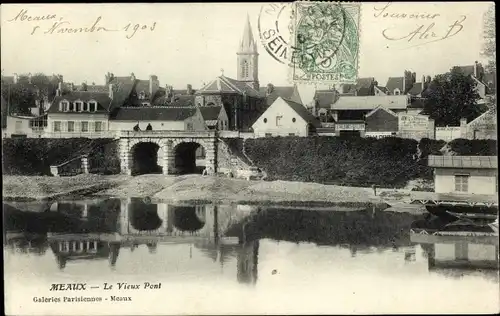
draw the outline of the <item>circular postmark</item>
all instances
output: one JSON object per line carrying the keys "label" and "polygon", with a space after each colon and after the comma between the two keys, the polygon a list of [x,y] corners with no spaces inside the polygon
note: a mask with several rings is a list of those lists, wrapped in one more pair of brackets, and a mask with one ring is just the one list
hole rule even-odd
{"label": "circular postmark", "polygon": [[290,19],[292,8],[292,3],[270,3],[262,6],[259,14],[258,27],[259,36],[262,44],[267,52],[277,61],[284,64],[289,62],[290,54],[289,40],[291,35],[290,26]]}

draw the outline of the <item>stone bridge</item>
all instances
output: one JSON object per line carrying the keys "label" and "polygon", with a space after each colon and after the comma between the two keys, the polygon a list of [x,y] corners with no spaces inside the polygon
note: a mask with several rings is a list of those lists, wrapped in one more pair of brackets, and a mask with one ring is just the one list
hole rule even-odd
{"label": "stone bridge", "polygon": [[[123,131],[116,136],[119,140],[120,161],[121,173],[132,175],[134,163],[134,153],[138,145],[146,143],[154,144],[158,146],[156,161],[158,166],[161,167],[163,174],[174,174],[178,172],[179,164],[188,159],[190,164],[196,161],[195,152],[199,145],[203,147],[205,154],[205,167],[215,172],[217,167],[217,145],[218,139],[215,131]],[[184,155],[184,157],[177,158],[180,155]]]}

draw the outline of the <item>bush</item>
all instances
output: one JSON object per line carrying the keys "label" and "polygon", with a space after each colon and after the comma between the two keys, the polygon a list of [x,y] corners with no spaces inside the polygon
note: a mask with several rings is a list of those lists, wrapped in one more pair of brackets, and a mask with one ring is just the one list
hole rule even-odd
{"label": "bush", "polygon": [[310,137],[306,138],[290,137],[277,137],[273,138],[248,139],[246,145],[247,153],[256,165],[267,171],[270,180],[277,180],[308,181],[343,185],[362,186],[378,185],[385,186],[404,186],[408,180],[419,177],[422,172],[429,168],[422,165],[416,158],[417,144],[415,140],[391,137],[382,139],[368,138]]}
{"label": "bush", "polygon": [[455,139],[448,144],[453,152],[454,152],[458,155],[465,156],[497,156],[497,141],[489,139],[485,140],[475,140],[459,139]]}
{"label": "bush", "polygon": [[106,172],[116,172],[116,164],[119,172],[119,158],[117,154],[117,143],[110,139],[91,139],[83,138],[61,139],[48,139],[44,138],[36,139],[32,138],[26,139],[13,139],[9,138],[2,141],[3,149],[2,161],[3,173],[13,175],[50,175],[50,165],[57,165],[83,154],[90,153],[89,160],[91,170],[96,165]]}

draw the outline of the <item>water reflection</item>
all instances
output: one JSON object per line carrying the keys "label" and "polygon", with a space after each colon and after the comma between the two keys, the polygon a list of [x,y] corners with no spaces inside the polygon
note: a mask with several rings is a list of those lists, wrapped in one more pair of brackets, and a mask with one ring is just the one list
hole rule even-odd
{"label": "water reflection", "polygon": [[[120,264],[132,275],[136,269],[129,266],[130,261],[139,261],[148,268],[156,269],[164,263],[179,260],[188,250],[188,258],[192,263],[182,262],[184,269],[192,269],[196,266],[205,265],[209,272],[215,266],[235,268],[237,282],[245,284],[257,284],[259,265],[262,260],[262,240],[295,244],[307,257],[307,245],[312,243],[316,249],[329,248],[339,254],[346,249],[353,261],[374,254],[381,258],[396,256],[409,267],[416,264],[422,256],[427,262],[429,272],[457,269],[453,262],[472,264],[473,269],[495,268],[494,262],[498,270],[498,242],[485,243],[462,239],[458,240],[442,239],[424,240],[410,231],[411,226],[423,222],[421,217],[405,213],[387,212],[371,209],[356,211],[336,211],[332,212],[251,206],[207,205],[174,205],[162,203],[152,203],[146,199],[97,199],[82,201],[62,201],[37,208],[37,212],[22,211],[4,202],[4,249],[15,255],[34,255],[35,259],[48,253],[53,254],[58,269],[67,273],[69,265],[85,269],[87,263],[106,260],[111,272],[116,270]],[[144,261],[143,248],[151,257],[151,261]],[[448,257],[441,258],[442,251],[448,251]],[[326,255],[322,260],[333,260]],[[450,252],[457,256],[450,259]],[[206,261],[199,260],[200,254]],[[472,259],[479,254],[480,259]],[[159,263],[153,266],[152,261]]]}
{"label": "water reflection", "polygon": [[462,277],[467,274],[471,274],[479,272],[493,279],[498,280],[499,258],[499,243],[498,234],[493,231],[488,225],[487,221],[483,219],[478,219],[474,220],[445,217],[428,216],[427,218],[413,222],[410,231],[411,241],[421,246],[427,258],[429,271],[443,274],[454,277]]}

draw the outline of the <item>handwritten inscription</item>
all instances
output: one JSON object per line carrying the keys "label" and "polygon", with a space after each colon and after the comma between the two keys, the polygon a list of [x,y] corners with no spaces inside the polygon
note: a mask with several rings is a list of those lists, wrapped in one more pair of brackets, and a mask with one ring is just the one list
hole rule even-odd
{"label": "handwritten inscription", "polygon": [[125,37],[129,39],[133,38],[138,32],[153,31],[155,30],[157,22],[154,22],[150,24],[143,24],[130,22],[119,28],[114,28],[106,26],[102,16],[98,16],[93,22],[86,25],[74,25],[71,21],[59,16],[55,14],[50,14],[38,16],[32,16],[28,14],[28,10],[22,9],[17,15],[7,22],[44,22],[48,21],[52,23],[51,25],[47,27],[38,24],[33,26],[30,35],[44,35],[67,34],[87,33],[110,32],[120,32],[125,33]]}
{"label": "handwritten inscription", "polygon": [[411,47],[423,45],[448,39],[457,35],[464,29],[464,21],[468,18],[464,15],[459,16],[450,24],[446,25],[438,20],[441,14],[424,12],[395,12],[391,10],[391,2],[381,6],[374,6],[374,17],[382,19],[412,20],[423,21],[410,31],[399,25],[392,28],[383,29],[382,36],[387,40],[397,42],[405,42],[413,44]]}

